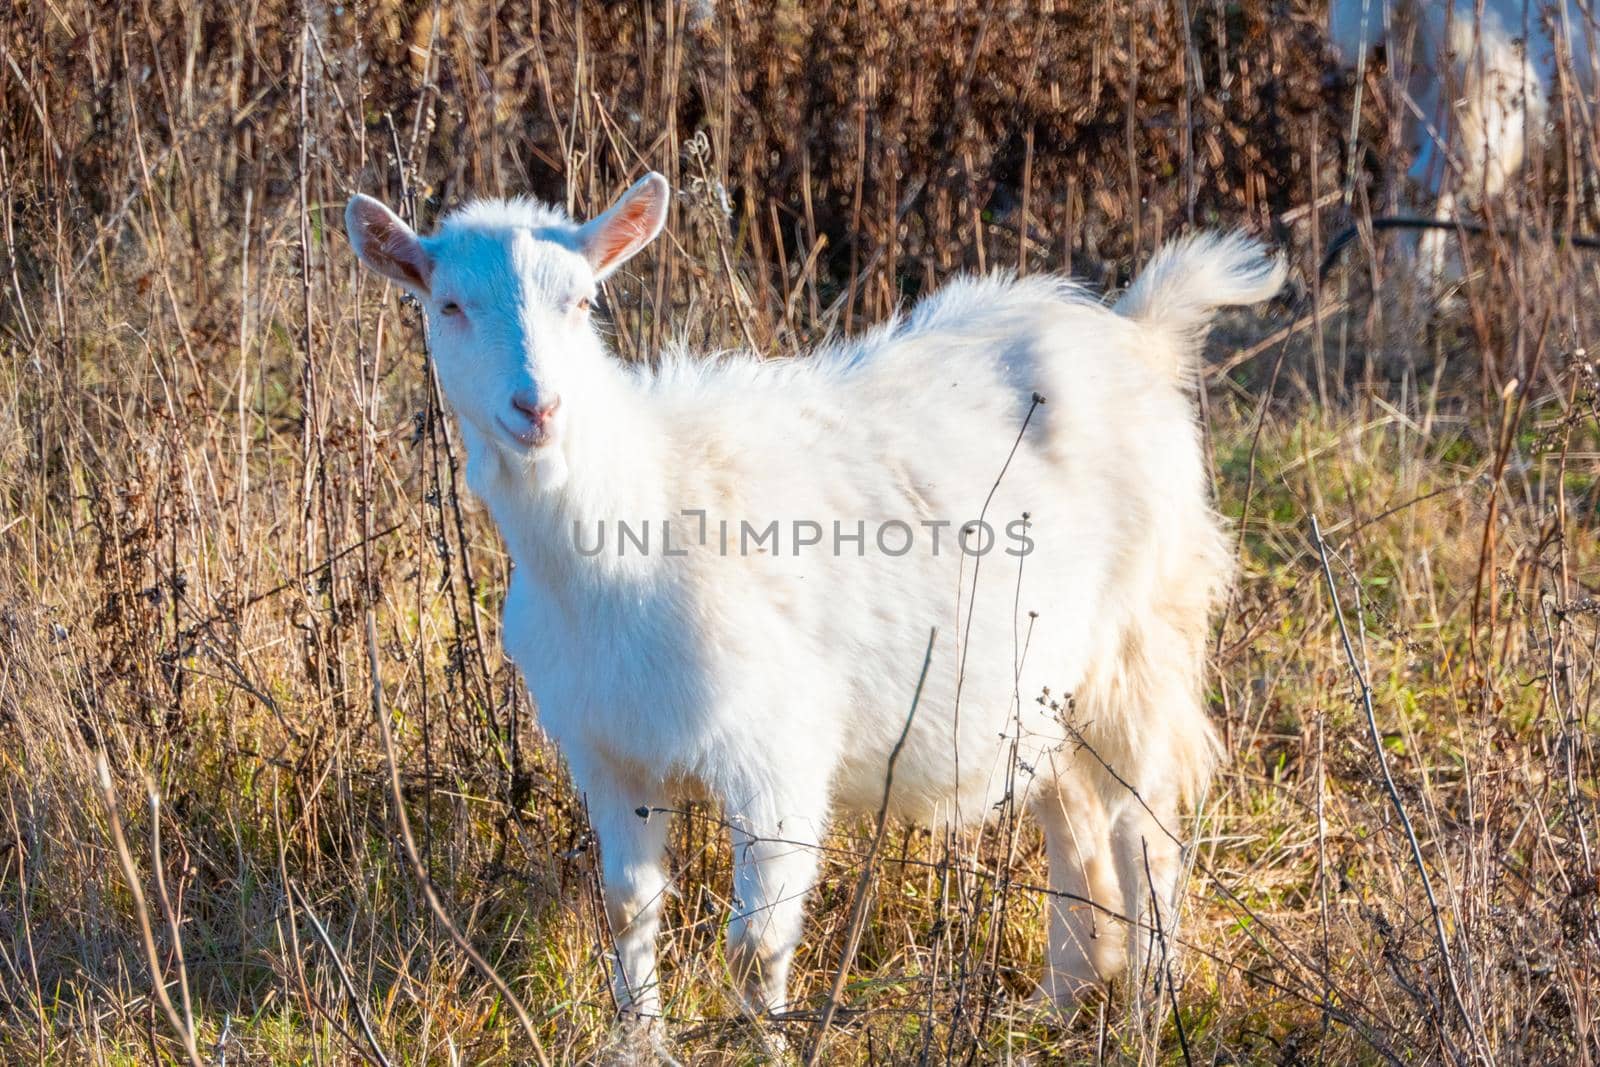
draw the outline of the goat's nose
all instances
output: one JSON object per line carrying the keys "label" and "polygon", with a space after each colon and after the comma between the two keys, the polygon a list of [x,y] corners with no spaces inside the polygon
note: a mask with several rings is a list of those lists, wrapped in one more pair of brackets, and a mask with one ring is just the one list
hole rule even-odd
{"label": "goat's nose", "polygon": [[512,405],[526,417],[533,426],[542,427],[551,417],[559,406],[560,400],[558,396],[540,404],[536,394],[525,390],[514,393],[511,399]]}

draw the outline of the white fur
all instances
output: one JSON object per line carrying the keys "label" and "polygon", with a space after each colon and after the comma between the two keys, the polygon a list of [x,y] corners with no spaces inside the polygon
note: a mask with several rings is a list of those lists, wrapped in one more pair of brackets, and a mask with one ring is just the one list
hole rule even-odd
{"label": "white fur", "polygon": [[[618,953],[617,994],[632,1013],[658,1012],[655,941],[666,884],[666,818],[635,810],[671,806],[686,790],[718,800],[733,828],[736,868],[729,957],[752,1005],[781,1007],[824,832],[833,812],[876,812],[894,744],[906,722],[932,627],[939,630],[921,699],[894,772],[893,815],[938,823],[981,821],[1008,791],[1044,824],[1054,889],[1045,995],[1062,1004],[1121,965],[1121,932],[1083,899],[1139,921],[1151,896],[1146,857],[1164,910],[1176,899],[1176,807],[1204,792],[1218,749],[1200,694],[1208,611],[1229,577],[1230,553],[1211,505],[1185,366],[1214,307],[1263,300],[1280,287],[1284,268],[1242,237],[1202,237],[1168,247],[1113,311],[1060,278],[957,279],[898,320],[802,359],[663,357],[658,370],[618,363],[571,299],[592,292],[604,219],[664,217],[666,183],[651,175],[587,228],[530,202],[475,204],[445,219],[436,235],[416,242],[428,286],[411,285],[429,314],[434,361],[469,448],[468,482],[491,509],[516,565],[504,606],[504,640],[584,796],[601,845],[606,903]],[[719,551],[720,520],[821,522],[829,543],[795,554],[784,532],[777,551]],[[984,517],[998,535],[1028,512],[1032,554],[965,556],[952,545],[962,524]],[[506,433],[514,392],[561,399],[550,439],[530,451]],[[354,245],[372,266],[400,277],[371,241],[397,223],[377,202],[357,197],[347,215]],[[652,522],[652,552],[585,554],[601,521]],[[924,527],[906,555],[880,552],[872,531],[882,521],[950,521],[938,556]],[[868,524],[864,551],[831,552],[833,521]],[[986,508],[1037,392],[1045,394]],[[675,552],[661,552],[658,524],[668,519]],[[699,545],[699,519],[681,510],[704,509],[710,536]],[[466,307],[466,321],[441,313],[449,301]]]}
{"label": "white fur", "polygon": [[[1450,220],[1459,201],[1471,205],[1499,198],[1526,161],[1532,142],[1544,138],[1553,89],[1563,82],[1582,96],[1591,96],[1595,85],[1595,31],[1578,0],[1483,0],[1481,19],[1472,0],[1330,0],[1329,35],[1344,64],[1355,67],[1368,49],[1382,42],[1411,39],[1411,66],[1405,72],[1407,128],[1415,159],[1408,176],[1431,202],[1435,218]],[[1436,278],[1445,273],[1447,234],[1431,230],[1419,240],[1419,267]]]}

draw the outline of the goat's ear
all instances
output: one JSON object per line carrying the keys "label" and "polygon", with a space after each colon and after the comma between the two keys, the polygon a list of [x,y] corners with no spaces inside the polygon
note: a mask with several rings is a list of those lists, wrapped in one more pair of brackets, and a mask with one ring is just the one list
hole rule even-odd
{"label": "goat's ear", "polygon": [[428,295],[433,264],[415,233],[392,211],[375,199],[358,194],[349,201],[345,215],[347,234],[359,259],[371,269],[420,296]]}
{"label": "goat's ear", "polygon": [[589,262],[597,279],[603,279],[657,236],[665,223],[670,202],[670,186],[662,175],[651,171],[629,189],[606,211],[579,228],[579,249]]}

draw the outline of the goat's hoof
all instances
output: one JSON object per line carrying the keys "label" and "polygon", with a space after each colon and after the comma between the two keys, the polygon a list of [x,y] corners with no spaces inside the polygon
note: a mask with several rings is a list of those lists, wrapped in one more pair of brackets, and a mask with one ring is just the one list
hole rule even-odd
{"label": "goat's hoof", "polygon": [[669,1052],[666,1028],[658,1014],[647,1014],[625,1009],[618,1013],[614,1030],[606,1046],[596,1058],[595,1062],[611,1067],[635,1067],[647,1064],[670,1064],[678,1061]]}
{"label": "goat's hoof", "polygon": [[1039,1017],[1048,1022],[1064,1028],[1068,1026],[1084,1011],[1105,997],[1104,987],[1097,982],[1047,983],[1038,987],[1022,1003],[1023,1012]]}
{"label": "goat's hoof", "polygon": [[661,1033],[664,1029],[660,1015],[652,1010],[648,1012],[624,1008],[619,1010],[616,1018],[615,1029],[619,1034],[633,1036],[647,1036]]}

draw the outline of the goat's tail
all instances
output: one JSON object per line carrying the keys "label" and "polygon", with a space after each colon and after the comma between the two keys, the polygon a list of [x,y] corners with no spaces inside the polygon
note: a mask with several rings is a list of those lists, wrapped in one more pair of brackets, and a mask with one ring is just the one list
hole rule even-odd
{"label": "goat's tail", "polygon": [[[1118,314],[1156,330],[1179,342],[1180,349],[1193,349],[1203,335],[1217,309],[1224,306],[1255,304],[1274,296],[1283,285],[1286,275],[1285,262],[1257,241],[1241,233],[1204,232],[1167,243],[1158,252],[1113,307]],[[1182,365],[1172,367],[1173,373],[1182,374]]]}

